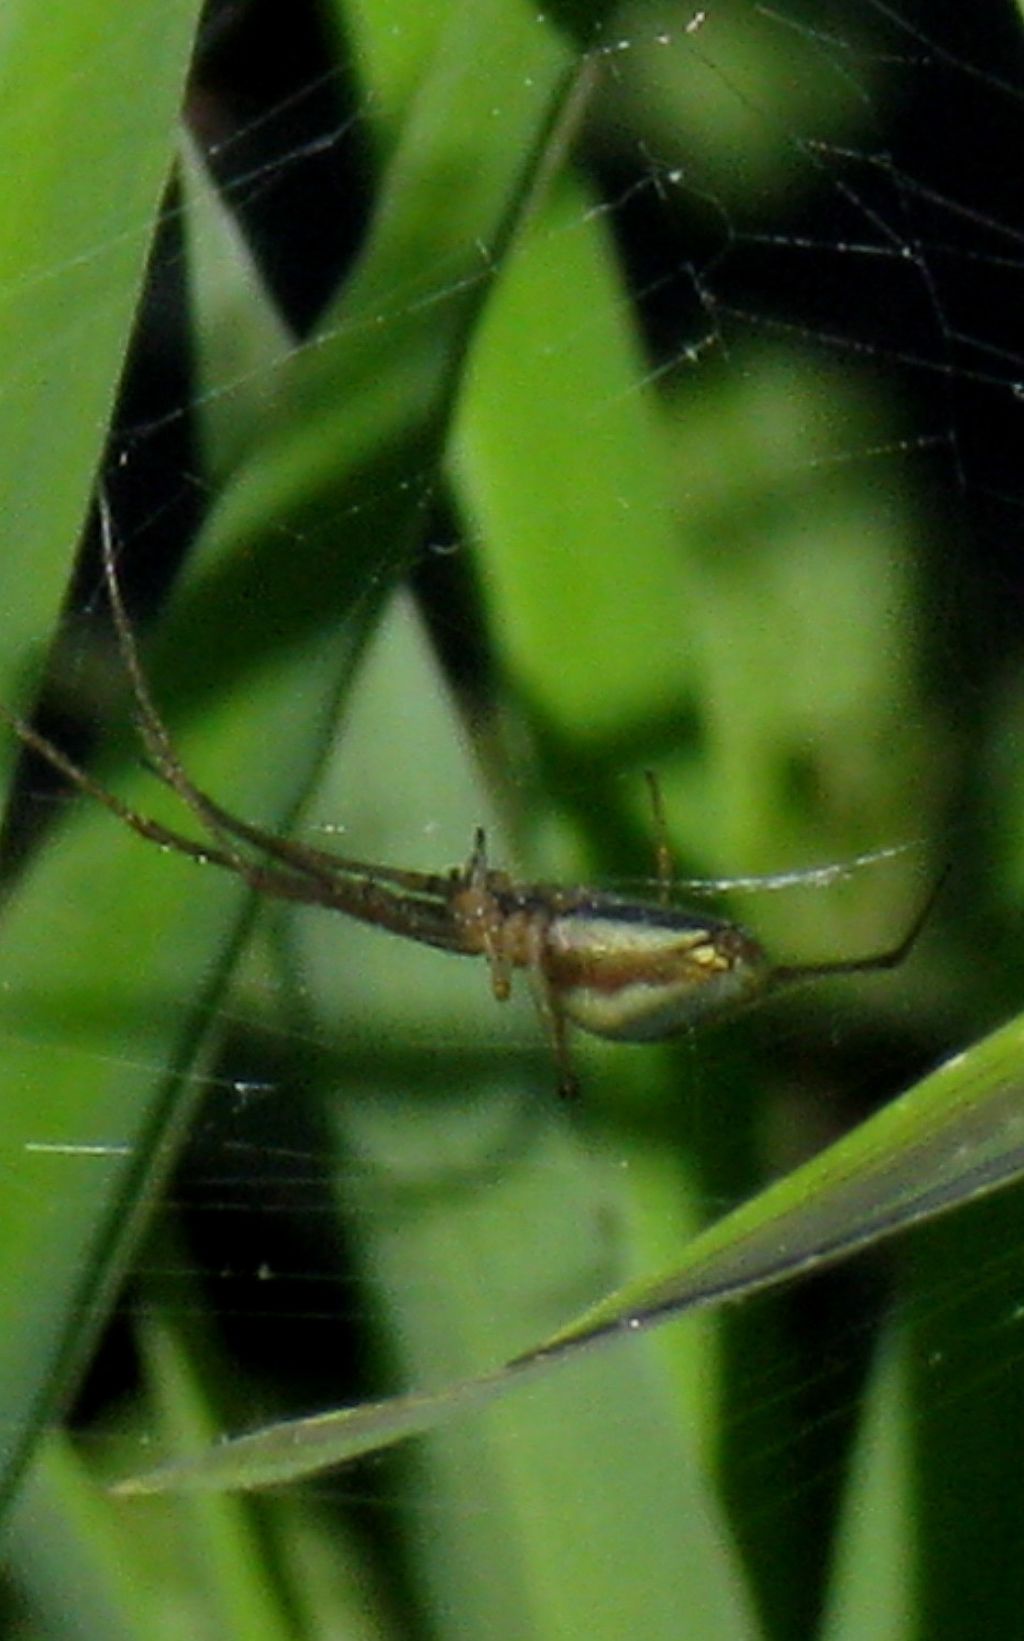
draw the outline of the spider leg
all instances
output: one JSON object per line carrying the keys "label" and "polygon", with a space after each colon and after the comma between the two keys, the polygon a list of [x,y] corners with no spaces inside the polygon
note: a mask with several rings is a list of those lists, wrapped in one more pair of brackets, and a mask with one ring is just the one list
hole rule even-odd
{"label": "spider leg", "polygon": [[182,853],[199,862],[218,865],[234,871],[241,870],[234,855],[229,855],[213,846],[199,843],[140,813],[104,787],[31,725],[0,701],[0,714],[9,724],[21,741],[41,756],[73,785],[101,804],[143,838]]}
{"label": "spider leg", "polygon": [[568,1038],[569,1027],[556,995],[543,968],[538,965],[533,970],[533,992],[538,1015],[544,1028],[555,1063],[558,1076],[558,1093],[564,1100],[575,1100],[579,1094],[579,1082],[573,1067]]}
{"label": "spider leg", "polygon": [[649,769],[644,771],[652,806],[655,843],[655,863],[659,904],[667,906],[675,876],[675,865],[669,837],[669,833],[660,783],[654,771]]}
{"label": "spider leg", "polygon": [[309,886],[305,896],[291,895],[329,909],[333,909],[443,949],[474,955],[479,948],[467,943],[462,921],[453,913],[453,876],[373,865],[311,848],[305,844],[282,838],[230,815],[204,794],[206,801],[224,829],[295,870]]}
{"label": "spider leg", "polygon": [[[446,876],[370,866],[284,839],[231,815],[192,781],[183,767],[152,697],[118,582],[109,517],[104,512],[103,547],[104,572],[123,661],[133,687],[142,737],[157,776],[182,800],[216,841],[217,849],[252,886],[275,896],[334,909],[448,949],[464,950],[448,909],[452,883]],[[292,870],[281,872],[250,860],[237,849],[235,839],[250,845]]]}
{"label": "spider leg", "polygon": [[318,887],[299,876],[278,871],[247,860],[233,851],[229,853],[212,844],[201,843],[141,813],[106,788],[25,720],[0,701],[0,717],[8,723],[21,741],[41,756],[76,788],[99,803],[143,839],[185,856],[201,864],[215,865],[242,878],[253,890],[306,904],[324,904],[324,898]]}
{"label": "spider leg", "polygon": [[767,978],[771,989],[824,977],[893,970],[901,965],[911,953],[932,913],[936,902],[949,877],[952,867],[949,863],[939,875],[906,932],[895,945],[880,952],[855,958],[808,964],[782,965],[775,967]]}
{"label": "spider leg", "polygon": [[[537,921],[531,929],[528,965],[532,992],[537,1012],[548,1040],[557,1071],[559,1096],[567,1100],[575,1099],[579,1093],[579,1084],[573,1067],[569,1045],[569,1025],[546,965],[547,936],[548,930],[544,923]],[[501,995],[495,982],[494,988],[496,997]],[[492,962],[492,983],[494,980],[494,968]]]}
{"label": "spider leg", "polygon": [[234,845],[235,838],[249,844],[311,878],[324,892],[323,904],[335,904],[340,875],[367,877],[423,893],[441,894],[446,881],[440,876],[390,868],[377,868],[280,837],[231,814],[192,781],[183,765],[154,702],[119,584],[109,512],[102,503],[102,551],[104,575],[122,658],[135,698],[139,728],[154,774],[185,803],[243,875],[251,865]]}
{"label": "spider leg", "polygon": [[[404,894],[372,867],[332,878],[323,872],[310,876],[309,869],[286,871],[220,848],[216,843],[201,843],[139,812],[102,785],[26,721],[0,702],[0,718],[6,720],[19,738],[59,771],[71,784],[104,807],[140,837],[203,864],[211,864],[237,875],[256,893],[300,904],[335,909],[431,945],[458,952],[467,950],[451,915],[446,894],[449,879],[410,873],[412,893]],[[283,841],[237,823],[247,839],[278,854],[286,864],[292,863]]]}
{"label": "spider leg", "polygon": [[497,1002],[506,1002],[511,995],[513,963],[503,944],[504,916],[491,888],[492,874],[487,864],[486,835],[484,827],[477,827],[474,832],[472,848],[465,867],[453,876],[460,893],[465,891],[472,905],[470,916],[476,940],[489,967],[492,995]]}
{"label": "spider leg", "polygon": [[[233,872],[255,891],[281,899],[332,909],[414,940],[457,953],[487,956],[496,998],[509,995],[512,964],[501,946],[502,912],[493,892],[505,875],[489,871],[483,831],[478,830],[466,870],[439,874],[374,866],[294,843],[234,817],[193,783],[183,766],[153,698],[119,584],[110,511],[101,497],[100,510],[103,572],[122,661],[134,694],[137,725],[153,773],[185,804],[212,841],[201,842],[141,813],[109,791],[31,725],[0,704],[0,712],[24,743],[40,754],[74,786],[98,802],[142,838],[196,860]],[[459,913],[458,896],[472,890],[485,924],[481,946],[480,918]],[[238,845],[242,844],[277,863],[253,858]]]}
{"label": "spider leg", "polygon": [[220,852],[232,862],[235,870],[244,876],[250,865],[236,848],[229,831],[219,821],[217,809],[193,783],[184,768],[153,699],[119,583],[115,557],[112,519],[105,498],[101,495],[99,503],[103,573],[121,656],[134,695],[138,728],[156,773],[178,796],[217,841]]}
{"label": "spider leg", "polygon": [[312,878],[328,891],[336,891],[340,878],[372,878],[379,883],[444,898],[450,893],[451,883],[448,875],[374,865],[313,847],[302,842],[281,837],[229,813],[205,792],[197,789],[205,807],[216,820],[221,830],[240,839]]}
{"label": "spider leg", "polygon": [[467,887],[477,889],[486,889],[489,871],[487,862],[486,841],[486,834],[483,827],[478,826],[474,832],[473,843],[470,855],[463,873],[464,882]]}
{"label": "spider leg", "polygon": [[492,995],[497,1002],[506,1002],[512,994],[512,975],[511,966],[507,958],[497,950],[494,939],[485,933],[484,940],[484,955],[488,964],[490,974]]}

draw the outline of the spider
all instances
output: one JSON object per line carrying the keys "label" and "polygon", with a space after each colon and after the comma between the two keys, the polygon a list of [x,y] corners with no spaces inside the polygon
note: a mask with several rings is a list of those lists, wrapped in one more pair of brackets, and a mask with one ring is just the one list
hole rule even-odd
{"label": "spider", "polygon": [[774,964],[758,941],[738,923],[671,906],[672,865],[659,789],[649,774],[657,834],[657,898],[634,899],[589,888],[522,883],[489,864],[484,830],[477,827],[466,865],[436,874],[365,863],[277,835],[230,814],[190,780],[153,700],[118,581],[109,517],[101,508],[103,570],[122,660],[133,691],[138,728],[151,770],[181,799],[207,835],[200,842],[138,811],[105,787],[33,726],[0,702],[0,714],[21,739],[80,791],[97,801],[141,838],[236,874],[253,890],[276,899],[318,905],[444,951],[486,959],[495,1000],[507,1000],[516,969],[527,969],[556,1064],[560,1092],[567,1097],[578,1092],[569,1049],[569,1026],[623,1043],[664,1039],[760,996],[815,979],[895,969],[910,955],[946,875],[935,884],[907,931],[895,945],[864,956],[808,964]]}

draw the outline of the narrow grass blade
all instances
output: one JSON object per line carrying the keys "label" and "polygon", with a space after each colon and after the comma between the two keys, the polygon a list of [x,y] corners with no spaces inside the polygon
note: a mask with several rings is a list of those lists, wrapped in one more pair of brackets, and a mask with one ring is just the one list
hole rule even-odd
{"label": "narrow grass blade", "polygon": [[956,1057],[860,1128],[695,1238],[683,1263],[668,1276],[621,1290],[506,1368],[434,1394],[409,1396],[276,1426],[211,1450],[203,1458],[122,1483],[124,1490],[146,1491],[179,1486],[258,1486],[311,1473],[426,1430],[464,1410],[475,1407],[597,1345],[635,1335],[696,1308],[734,1301],[834,1262],[994,1190],[1024,1173],[1024,1113],[1020,1093],[1024,1075],[1024,1023],[1016,1020],[965,1054]]}

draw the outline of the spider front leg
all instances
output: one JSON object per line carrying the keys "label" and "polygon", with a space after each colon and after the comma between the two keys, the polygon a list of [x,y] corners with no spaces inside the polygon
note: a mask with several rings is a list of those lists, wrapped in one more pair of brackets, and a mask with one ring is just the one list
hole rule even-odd
{"label": "spider front leg", "polygon": [[239,850],[229,828],[222,824],[222,812],[194,784],[182,764],[166,726],[155,704],[118,579],[112,518],[105,497],[99,499],[100,533],[103,574],[121,658],[134,696],[136,724],[154,773],[182,802],[216,841],[217,851],[239,875],[245,877],[251,865]]}

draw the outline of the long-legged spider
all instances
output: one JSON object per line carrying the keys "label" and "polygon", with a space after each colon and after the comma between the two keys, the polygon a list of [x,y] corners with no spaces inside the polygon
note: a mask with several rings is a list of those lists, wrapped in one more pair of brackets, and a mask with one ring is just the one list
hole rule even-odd
{"label": "long-legged spider", "polygon": [[488,864],[484,830],[477,827],[467,864],[438,874],[363,863],[278,836],[230,814],[192,781],[182,765],[153,700],[119,586],[109,521],[103,513],[103,568],[121,656],[133,690],[139,731],[152,771],[190,810],[210,840],[200,842],[136,810],[110,791],[30,724],[0,702],[0,713],[20,738],[79,790],[99,802],[141,838],[238,875],[254,890],[271,897],[338,910],[363,922],[450,952],[486,958],[495,999],[507,999],[515,969],[527,969],[558,1068],[560,1091],[568,1096],[577,1090],[568,1045],[569,1024],[601,1037],[634,1043],[667,1037],[761,995],[819,978],[895,969],[908,956],[927,920],[942,880],[938,882],[897,944],[864,956],[816,963],[778,964],[771,961],[758,941],[738,924],[669,905],[672,871],[658,789],[650,777],[658,835],[658,897],[634,899],[586,888],[520,883]]}

